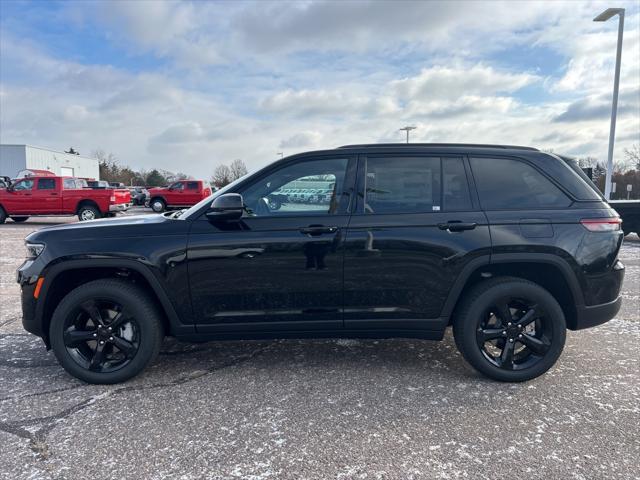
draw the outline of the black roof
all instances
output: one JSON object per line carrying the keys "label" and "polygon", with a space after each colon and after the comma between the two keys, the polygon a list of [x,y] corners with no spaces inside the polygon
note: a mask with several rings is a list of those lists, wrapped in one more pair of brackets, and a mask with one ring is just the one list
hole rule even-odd
{"label": "black roof", "polygon": [[451,143],[379,143],[377,144],[357,144],[340,146],[338,149],[355,149],[378,148],[413,148],[436,147],[440,148],[444,147],[461,148],[459,147],[468,148],[507,149],[535,151],[540,151],[536,148],[523,146],[505,145],[481,144]]}

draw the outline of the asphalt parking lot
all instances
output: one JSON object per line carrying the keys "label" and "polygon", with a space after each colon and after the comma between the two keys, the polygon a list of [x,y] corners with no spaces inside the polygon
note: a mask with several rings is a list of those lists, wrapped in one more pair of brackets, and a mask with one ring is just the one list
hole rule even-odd
{"label": "asphalt parking lot", "polygon": [[483,378],[468,367],[456,351],[450,333],[443,342],[408,340],[309,340],[222,342],[183,345],[167,339],[158,361],[141,376],[123,385],[87,386],[67,375],[39,340],[22,330],[18,287],[13,274],[24,258],[23,239],[30,231],[66,220],[43,218],[17,225],[8,220],[0,229],[0,479],[163,478],[364,478],[485,479],[508,478],[545,479],[640,479],[640,238],[628,235],[620,255],[627,268],[623,290],[624,304],[617,318],[598,328],[568,333],[566,348],[556,367],[540,378],[524,384],[501,384]]}

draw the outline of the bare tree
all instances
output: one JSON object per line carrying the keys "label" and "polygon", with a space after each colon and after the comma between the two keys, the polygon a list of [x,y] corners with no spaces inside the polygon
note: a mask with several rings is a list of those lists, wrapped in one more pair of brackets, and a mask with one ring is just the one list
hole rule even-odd
{"label": "bare tree", "polygon": [[211,178],[211,183],[220,188],[221,188],[232,182],[232,173],[230,167],[226,165],[222,164],[216,167],[213,174]]}
{"label": "bare tree", "polygon": [[229,167],[230,171],[230,175],[231,181],[235,181],[236,179],[240,178],[248,173],[247,167],[242,160],[236,159],[231,163]]}
{"label": "bare tree", "polygon": [[625,154],[625,158],[633,165],[636,170],[640,171],[640,144],[635,144],[630,147],[632,148],[627,148],[624,150]]}

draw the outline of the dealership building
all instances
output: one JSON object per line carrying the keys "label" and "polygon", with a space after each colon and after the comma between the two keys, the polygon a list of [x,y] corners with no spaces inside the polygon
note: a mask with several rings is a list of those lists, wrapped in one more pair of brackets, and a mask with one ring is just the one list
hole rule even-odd
{"label": "dealership building", "polygon": [[14,178],[28,174],[27,170],[42,170],[49,171],[58,176],[71,176],[99,180],[99,163],[97,159],[28,145],[2,144],[0,148],[0,176],[6,176]]}

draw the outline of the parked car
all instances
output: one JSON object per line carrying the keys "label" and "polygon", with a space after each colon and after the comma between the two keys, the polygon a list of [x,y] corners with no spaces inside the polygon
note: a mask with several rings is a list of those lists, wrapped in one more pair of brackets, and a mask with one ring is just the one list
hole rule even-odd
{"label": "parked car", "polygon": [[[581,330],[613,319],[620,307],[624,265],[617,259],[623,236],[618,214],[559,156],[525,147],[442,144],[358,145],[296,155],[279,161],[224,188],[185,211],[53,227],[34,232],[26,238],[28,258],[16,274],[22,293],[24,329],[42,338],[68,373],[93,384],[125,381],[143,370],[157,356],[164,334],[188,341],[273,337],[406,337],[440,340],[451,325],[456,344],[469,364],[486,376],[501,381],[526,381],[542,374],[554,365],[565,345],[566,330]],[[335,182],[330,203],[271,207],[267,197],[294,182],[321,175]]]}
{"label": "parked car", "polygon": [[189,207],[196,204],[205,198],[209,197],[212,193],[209,183],[201,180],[185,180],[172,183],[167,187],[149,188],[149,205],[155,213],[160,213],[168,209],[172,209]]}
{"label": "parked car", "polygon": [[10,177],[6,176],[0,176],[0,188],[6,188],[11,185],[11,181]]}
{"label": "parked car", "polygon": [[87,180],[86,182],[88,187],[90,188],[97,189],[105,189],[112,188],[109,183],[109,182],[105,181]]}
{"label": "parked car", "polygon": [[8,216],[15,222],[24,222],[31,216],[77,215],[81,221],[90,220],[113,215],[117,212],[125,211],[129,208],[130,200],[130,193],[125,190],[115,190],[93,189],[88,188],[86,180],[70,177],[53,177],[49,176],[37,177],[33,176],[15,180],[10,187],[0,190],[0,224],[4,223]]}
{"label": "parked car", "polygon": [[127,187],[121,182],[108,182],[110,188],[123,189]]}
{"label": "parked car", "polygon": [[145,205],[149,197],[149,193],[147,189],[143,187],[130,187],[129,190],[131,194],[132,204],[135,205]]}

